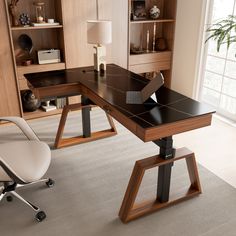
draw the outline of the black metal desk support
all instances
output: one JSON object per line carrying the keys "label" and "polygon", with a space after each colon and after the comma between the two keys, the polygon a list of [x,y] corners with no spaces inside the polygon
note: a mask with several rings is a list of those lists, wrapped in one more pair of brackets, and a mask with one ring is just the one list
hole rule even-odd
{"label": "black metal desk support", "polygon": [[[157,198],[161,203],[166,202],[168,202],[169,198],[170,187],[171,177],[171,172],[173,164],[173,162],[168,164],[160,166],[159,167],[158,175],[157,194]],[[171,159],[174,157],[173,141],[172,136],[155,141],[153,142],[160,147],[160,153],[159,157],[165,160]]]}
{"label": "black metal desk support", "polygon": [[91,107],[85,105],[90,105],[89,102],[89,101],[86,97],[82,96],[81,98],[82,110],[82,123],[83,133],[83,137],[86,138],[91,137],[91,126],[90,115]]}

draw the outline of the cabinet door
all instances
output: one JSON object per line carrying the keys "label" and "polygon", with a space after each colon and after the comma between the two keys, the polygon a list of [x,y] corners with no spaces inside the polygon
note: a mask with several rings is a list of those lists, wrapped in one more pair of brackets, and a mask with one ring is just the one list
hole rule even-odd
{"label": "cabinet door", "polygon": [[[65,51],[67,68],[71,68],[81,66],[86,66],[93,65],[93,56],[94,50],[92,45],[87,44],[87,20],[96,20],[96,0],[91,0],[87,1],[83,0],[62,0],[63,23],[64,27]],[[115,63],[123,67],[127,67],[128,23],[128,0],[98,0],[98,13],[99,19],[112,20],[112,25],[113,37],[111,45],[106,45],[107,53],[107,63]]]}
{"label": "cabinet door", "polygon": [[66,63],[66,67],[69,68],[92,65],[93,63],[93,46],[88,44],[87,43],[87,20],[96,19],[96,1],[94,0],[84,1],[86,0],[62,0],[62,10],[64,30],[65,53]]}
{"label": "cabinet door", "polygon": [[0,2],[0,30],[1,34],[0,41],[0,116],[21,116],[20,107],[17,85],[16,82],[14,68],[14,64],[11,49],[10,38],[9,34],[8,27],[7,17],[5,9],[5,2],[2,0]]}

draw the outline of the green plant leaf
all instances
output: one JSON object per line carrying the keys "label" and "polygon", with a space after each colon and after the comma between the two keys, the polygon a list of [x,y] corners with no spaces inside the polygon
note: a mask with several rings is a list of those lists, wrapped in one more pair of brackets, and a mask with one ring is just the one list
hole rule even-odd
{"label": "green plant leaf", "polygon": [[208,31],[209,35],[205,41],[205,43],[209,41],[211,39],[217,42],[217,50],[219,53],[220,48],[223,44],[227,44],[227,48],[228,50],[231,44],[236,42],[236,34],[235,36],[231,36],[233,29],[236,33],[236,16],[232,15],[229,15],[226,19],[220,20],[209,27],[208,27],[206,31],[207,33]]}

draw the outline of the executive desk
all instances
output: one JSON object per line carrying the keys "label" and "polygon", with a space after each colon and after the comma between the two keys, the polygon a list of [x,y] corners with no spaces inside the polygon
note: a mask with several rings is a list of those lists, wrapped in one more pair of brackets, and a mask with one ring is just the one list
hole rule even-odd
{"label": "executive desk", "polygon": [[[149,81],[138,75],[113,64],[109,64],[104,74],[94,72],[92,67],[77,68],[58,71],[27,74],[25,76],[28,81],[30,87],[38,98],[47,98],[68,96],[80,94],[83,96],[82,103],[82,110],[84,139],[89,139],[91,135],[90,122],[90,105],[89,100],[103,109],[108,115],[113,117],[143,141],[146,142],[151,141],[160,147],[160,151],[158,155],[140,160],[136,162],[126,191],[119,215],[123,222],[127,222],[167,206],[197,195],[201,193],[201,188],[194,153],[185,148],[175,150],[173,147],[173,141],[172,136],[179,133],[207,126],[211,124],[213,110],[202,104],[167,88],[161,87],[156,93],[157,103],[150,98],[143,104],[134,105],[126,104],[126,91],[140,91]],[[189,174],[191,185],[179,196],[172,198],[169,194],[170,190],[171,170],[174,162],[185,158]],[[157,197],[153,200],[138,204],[134,204],[141,182],[146,170],[158,166]]]}

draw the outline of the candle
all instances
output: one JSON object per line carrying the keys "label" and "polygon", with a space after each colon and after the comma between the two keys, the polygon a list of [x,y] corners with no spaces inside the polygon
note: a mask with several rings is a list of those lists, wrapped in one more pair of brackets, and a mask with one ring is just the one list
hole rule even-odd
{"label": "candle", "polygon": [[149,52],[149,47],[150,33],[148,29],[147,32],[147,47],[146,51]]}
{"label": "candle", "polygon": [[156,23],[154,23],[154,33],[153,33],[155,37],[156,35]]}
{"label": "candle", "polygon": [[155,46],[156,42],[155,44],[156,34],[156,23],[154,23],[153,34],[153,52],[155,52]]}
{"label": "candle", "polygon": [[42,23],[44,19],[42,16],[38,16],[37,19],[38,23]]}
{"label": "candle", "polygon": [[48,19],[47,22],[52,24],[53,22],[54,24],[54,19]]}

